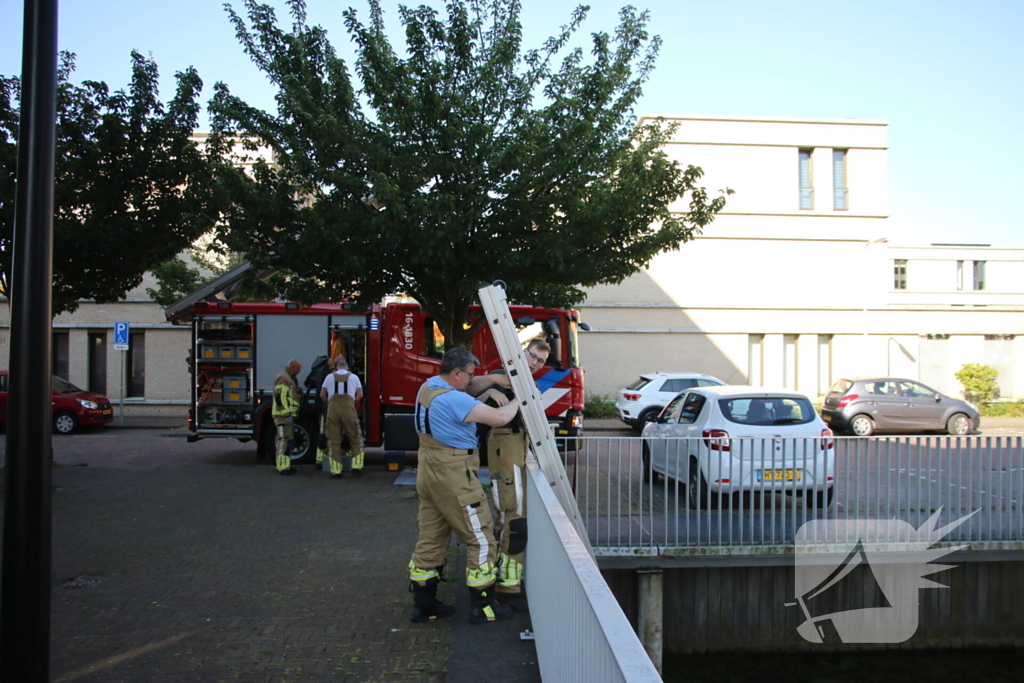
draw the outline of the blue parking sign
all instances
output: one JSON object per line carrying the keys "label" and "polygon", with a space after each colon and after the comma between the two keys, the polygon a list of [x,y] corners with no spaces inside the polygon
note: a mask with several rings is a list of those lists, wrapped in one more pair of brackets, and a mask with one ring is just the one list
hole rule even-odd
{"label": "blue parking sign", "polygon": [[114,346],[115,350],[127,350],[129,345],[129,334],[130,326],[129,322],[114,322]]}

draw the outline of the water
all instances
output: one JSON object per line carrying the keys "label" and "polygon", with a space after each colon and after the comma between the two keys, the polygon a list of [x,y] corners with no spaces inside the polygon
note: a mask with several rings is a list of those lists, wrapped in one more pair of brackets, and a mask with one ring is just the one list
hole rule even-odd
{"label": "water", "polygon": [[1019,683],[1024,680],[1024,650],[972,650],[948,651],[871,652],[816,654],[797,653],[787,654],[746,654],[736,653],[666,657],[663,668],[665,683],[740,683],[749,681],[759,683],[805,683],[888,682],[909,683],[917,681],[936,683],[983,680],[987,683]]}

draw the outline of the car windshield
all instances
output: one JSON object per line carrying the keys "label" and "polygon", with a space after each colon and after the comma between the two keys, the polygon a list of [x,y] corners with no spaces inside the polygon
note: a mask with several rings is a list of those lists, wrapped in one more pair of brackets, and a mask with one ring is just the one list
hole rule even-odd
{"label": "car windshield", "polygon": [[737,424],[765,426],[797,424],[806,424],[814,420],[816,413],[810,400],[802,397],[758,397],[756,398],[731,398],[719,400],[719,405],[726,419]]}
{"label": "car windshield", "polygon": [[52,376],[52,388],[58,392],[65,393],[82,392],[83,390],[64,379],[58,376]]}

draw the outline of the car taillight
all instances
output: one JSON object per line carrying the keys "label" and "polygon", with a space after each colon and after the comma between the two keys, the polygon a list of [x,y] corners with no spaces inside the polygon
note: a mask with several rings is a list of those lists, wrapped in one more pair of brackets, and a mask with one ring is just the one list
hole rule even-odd
{"label": "car taillight", "polygon": [[622,396],[627,400],[635,401],[640,399],[642,395],[637,393],[626,393]]}
{"label": "car taillight", "polygon": [[726,451],[730,451],[730,444],[727,431],[718,429],[705,429],[702,433],[705,445],[712,450]]}
{"label": "car taillight", "polygon": [[821,449],[828,449],[833,448],[834,444],[833,438],[834,434],[832,430],[828,428],[824,428],[821,432],[822,439],[821,440]]}
{"label": "car taillight", "polygon": [[839,401],[838,408],[842,409],[860,397],[854,393],[849,395],[845,396]]}

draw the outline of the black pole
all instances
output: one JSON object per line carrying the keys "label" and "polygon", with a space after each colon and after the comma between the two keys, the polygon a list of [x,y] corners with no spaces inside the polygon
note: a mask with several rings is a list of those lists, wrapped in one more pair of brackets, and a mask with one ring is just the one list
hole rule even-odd
{"label": "black pole", "polygon": [[0,678],[9,682],[44,683],[49,680],[51,581],[51,300],[57,60],[57,0],[25,0],[23,62],[15,216],[9,298],[11,315],[5,503],[0,631]]}

